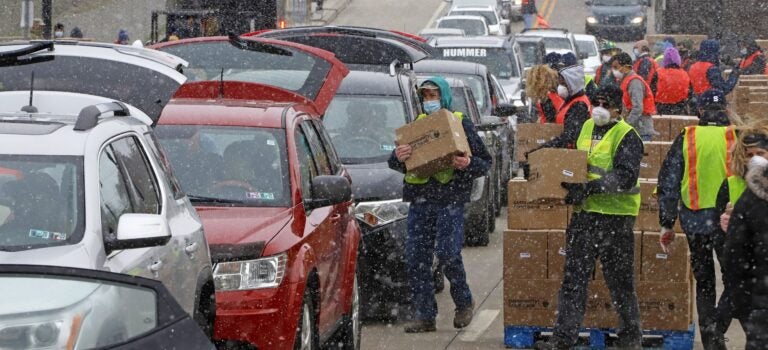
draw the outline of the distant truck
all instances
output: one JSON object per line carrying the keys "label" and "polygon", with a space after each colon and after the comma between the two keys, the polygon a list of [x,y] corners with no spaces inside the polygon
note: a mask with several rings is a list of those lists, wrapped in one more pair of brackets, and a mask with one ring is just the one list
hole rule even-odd
{"label": "distant truck", "polygon": [[152,11],[151,26],[151,42],[155,43],[177,38],[181,39],[195,37],[225,35],[231,32],[238,34],[260,30],[311,25],[311,0],[168,0],[166,10]]}

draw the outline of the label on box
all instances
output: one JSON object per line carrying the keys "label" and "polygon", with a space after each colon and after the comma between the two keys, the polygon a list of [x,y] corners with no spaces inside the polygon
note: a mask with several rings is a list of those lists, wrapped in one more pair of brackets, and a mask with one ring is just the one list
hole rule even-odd
{"label": "label on box", "polygon": [[661,253],[657,253],[656,256],[657,259],[664,259],[664,260],[668,259],[668,254]]}
{"label": "label on box", "polygon": [[529,253],[522,252],[524,253],[520,253],[520,258],[527,259],[527,258],[531,258],[531,254]]}
{"label": "label on box", "polygon": [[640,165],[640,167],[644,168],[648,168],[650,167],[648,163],[645,163],[641,162]]}
{"label": "label on box", "polygon": [[563,170],[562,173],[563,175],[568,177],[572,177],[574,176],[574,172],[567,170]]}
{"label": "label on box", "polygon": [[539,144],[545,144],[547,141],[544,139],[536,139],[536,143]]}
{"label": "label on box", "polygon": [[566,256],[566,251],[565,249],[561,247],[558,251],[558,254],[564,256]]}

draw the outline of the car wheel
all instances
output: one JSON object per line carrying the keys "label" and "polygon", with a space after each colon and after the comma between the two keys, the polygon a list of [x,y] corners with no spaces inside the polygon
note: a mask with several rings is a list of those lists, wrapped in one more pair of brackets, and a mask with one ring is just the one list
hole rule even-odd
{"label": "car wheel", "polygon": [[355,276],[353,284],[351,307],[350,314],[344,316],[341,327],[338,334],[338,338],[335,342],[340,350],[358,350],[361,346],[361,330],[362,328],[360,314],[360,302],[357,276]]}
{"label": "car wheel", "polygon": [[312,291],[308,285],[304,293],[294,346],[295,350],[319,350],[319,338],[317,333],[317,329],[315,308],[312,296]]}
{"label": "car wheel", "polygon": [[487,215],[489,197],[481,199],[486,201],[486,210],[476,217],[471,217],[465,224],[465,242],[464,242],[466,246],[477,246],[483,240],[482,237],[488,235],[488,213]]}
{"label": "car wheel", "polygon": [[197,308],[195,309],[194,319],[198,324],[203,332],[209,339],[213,339],[213,333],[215,320],[216,308],[215,291],[212,283],[206,283],[201,289]]}

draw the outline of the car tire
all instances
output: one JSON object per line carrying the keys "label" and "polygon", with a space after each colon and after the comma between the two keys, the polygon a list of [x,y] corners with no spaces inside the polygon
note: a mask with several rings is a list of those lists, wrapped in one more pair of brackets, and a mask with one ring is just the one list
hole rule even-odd
{"label": "car tire", "polygon": [[360,314],[360,303],[358,282],[357,275],[356,275],[353,282],[352,299],[352,307],[349,315],[344,315],[343,317],[342,324],[337,334],[337,339],[335,339],[333,348],[337,348],[343,350],[359,350],[361,347],[361,336],[362,326]]}
{"label": "car tire", "polygon": [[212,282],[204,284],[201,289],[196,309],[193,318],[200,327],[203,332],[209,339],[213,340],[214,325],[215,321],[216,309],[215,290]]}
{"label": "car tire", "polygon": [[493,210],[489,205],[490,200],[487,196],[482,199],[486,201],[486,210],[482,214],[475,218],[471,218],[464,224],[465,240],[465,246],[479,246],[483,241],[483,236],[487,239],[489,222],[487,210]]}
{"label": "car tire", "polygon": [[298,322],[296,336],[294,344],[294,350],[319,350],[319,336],[317,331],[316,310],[313,299],[313,292],[310,286],[307,284],[302,301],[300,316]]}

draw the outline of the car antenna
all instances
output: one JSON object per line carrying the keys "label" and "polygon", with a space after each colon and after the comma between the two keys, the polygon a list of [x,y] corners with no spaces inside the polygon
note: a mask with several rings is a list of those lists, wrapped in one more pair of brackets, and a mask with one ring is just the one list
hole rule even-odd
{"label": "car antenna", "polygon": [[224,79],[223,75],[224,73],[224,69],[223,67],[221,68],[220,81],[219,98],[224,98]]}
{"label": "car antenna", "polygon": [[22,112],[31,113],[37,113],[38,109],[33,105],[34,85],[34,71],[32,71],[31,75],[30,88],[29,101],[29,105],[22,107],[21,110]]}

